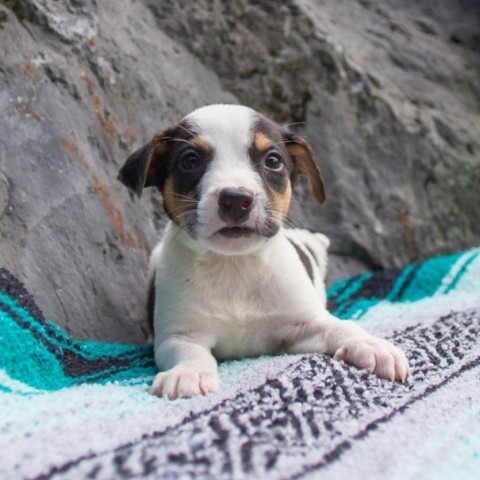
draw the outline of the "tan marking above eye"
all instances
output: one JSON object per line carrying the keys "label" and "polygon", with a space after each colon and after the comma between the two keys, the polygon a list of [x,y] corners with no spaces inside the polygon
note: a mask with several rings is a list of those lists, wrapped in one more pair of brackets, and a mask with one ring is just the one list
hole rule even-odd
{"label": "tan marking above eye", "polygon": [[197,135],[190,140],[190,143],[197,148],[201,150],[207,151],[211,151],[212,149],[211,145],[200,135]]}
{"label": "tan marking above eye", "polygon": [[273,146],[273,142],[264,134],[258,131],[255,135],[254,140],[254,145],[258,151],[265,151],[269,149]]}

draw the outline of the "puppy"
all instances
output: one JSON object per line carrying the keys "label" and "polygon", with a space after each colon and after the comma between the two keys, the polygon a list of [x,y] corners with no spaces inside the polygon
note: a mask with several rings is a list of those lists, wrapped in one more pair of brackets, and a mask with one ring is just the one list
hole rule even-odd
{"label": "puppy", "polygon": [[387,341],[371,336],[351,321],[341,321],[327,312],[324,280],[328,240],[324,235],[283,227],[292,195],[292,187],[301,175],[307,175],[310,192],[317,201],[323,202],[325,195],[320,172],[310,147],[304,139],[282,130],[273,122],[250,108],[238,105],[211,105],[196,110],[184,118],[175,126],[157,135],[146,145],[132,154],[121,169],[119,179],[140,197],[144,187],[155,186],[161,191],[165,210],[170,219],[162,240],[152,253],[150,271],[152,282],[150,301],[154,325],[155,360],[161,372],[157,374],[151,390],[153,394],[174,399],[215,392],[220,387],[216,360],[285,352],[296,353],[314,352],[327,354],[388,379],[404,381],[411,371],[404,353]]}

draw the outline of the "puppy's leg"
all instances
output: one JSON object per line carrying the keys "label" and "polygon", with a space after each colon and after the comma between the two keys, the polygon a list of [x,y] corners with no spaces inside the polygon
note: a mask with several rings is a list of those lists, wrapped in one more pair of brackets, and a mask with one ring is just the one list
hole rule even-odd
{"label": "puppy's leg", "polygon": [[171,399],[192,397],[199,394],[204,395],[217,391],[219,387],[219,380],[216,361],[207,347],[195,342],[190,338],[185,338],[176,336],[168,338],[155,347],[155,356],[157,364],[166,370],[157,374],[152,385],[151,393],[157,396],[166,396]]}
{"label": "puppy's leg", "polygon": [[357,325],[350,321],[339,320],[326,311],[320,316],[311,321],[299,322],[293,325],[285,338],[289,344],[287,351],[291,353],[301,353],[316,352],[329,354],[338,360],[342,360],[358,367],[366,369],[382,378],[404,381],[411,373],[405,353],[388,341],[372,336]]}

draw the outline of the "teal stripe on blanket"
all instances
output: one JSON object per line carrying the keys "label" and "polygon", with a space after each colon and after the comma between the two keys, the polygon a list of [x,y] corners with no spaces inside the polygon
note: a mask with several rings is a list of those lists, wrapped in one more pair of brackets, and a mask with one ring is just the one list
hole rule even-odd
{"label": "teal stripe on blanket", "polygon": [[[72,339],[61,329],[52,323],[36,317],[35,312],[22,304],[0,283],[0,366],[10,378],[40,390],[55,390],[87,382],[102,383],[116,381],[134,381],[154,375],[156,368],[154,364],[152,346],[141,346],[79,341]],[[333,313],[341,318],[362,319],[378,304],[388,302],[393,303],[412,302],[437,295],[451,294],[469,284],[480,292],[480,249],[474,249],[467,252],[429,259],[421,263],[407,266],[403,270],[363,274],[357,277],[339,282],[328,290],[329,301],[334,302]],[[9,386],[0,384],[0,391],[5,392],[16,391]]]}
{"label": "teal stripe on blanket", "polygon": [[464,258],[468,255],[461,253],[441,257],[437,257],[424,261],[420,266],[415,277],[405,290],[399,301],[416,301],[426,297],[432,296],[438,289],[452,268],[460,259]]}
{"label": "teal stripe on blanket", "polygon": [[[334,311],[335,315],[336,315],[340,318],[349,318],[349,312],[352,307],[351,300],[362,288],[366,281],[371,277],[371,273],[366,273],[361,275],[349,282],[343,292],[339,293],[336,299],[338,305]],[[331,296],[331,290],[330,289],[326,295]]]}
{"label": "teal stripe on blanket", "polygon": [[469,268],[472,263],[478,259],[480,255],[474,253],[468,258],[466,260],[458,271],[454,278],[453,279],[450,284],[448,284],[445,290],[445,294],[449,292],[455,288],[459,282],[464,276],[465,271]]}
{"label": "teal stripe on blanket", "polygon": [[[337,303],[336,307],[331,312],[343,319],[360,319],[372,308],[381,302],[399,303],[404,302],[412,302],[431,297],[437,294],[446,294],[454,291],[461,280],[467,275],[472,264],[480,261],[480,249],[476,248],[471,251],[430,258],[419,264],[412,264],[399,271],[387,294],[376,296],[373,292],[382,290],[370,283],[377,283],[386,282],[388,278],[382,278],[383,271],[373,275],[363,275],[347,289],[338,296],[338,286],[334,285],[326,292],[330,300],[332,294],[337,296]],[[480,266],[478,276],[471,279],[480,293]],[[338,299],[342,300],[338,305]]]}
{"label": "teal stripe on blanket", "polygon": [[[17,304],[15,300],[0,291],[0,330],[2,334],[0,340],[0,368],[5,369],[9,376],[38,389],[53,390],[85,382],[101,382],[127,380],[154,374],[153,353],[151,346],[124,345],[113,343],[75,341],[66,335],[64,331],[50,322],[41,323],[26,310]],[[101,368],[89,369],[89,362],[104,362]],[[66,371],[67,367],[78,367],[70,372]],[[108,365],[112,359],[116,361],[113,365]],[[68,365],[69,361],[75,365]]]}

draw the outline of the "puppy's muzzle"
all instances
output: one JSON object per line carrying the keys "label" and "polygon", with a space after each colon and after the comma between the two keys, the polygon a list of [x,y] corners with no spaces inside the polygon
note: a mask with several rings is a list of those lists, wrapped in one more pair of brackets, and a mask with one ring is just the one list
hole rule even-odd
{"label": "puppy's muzzle", "polygon": [[250,213],[254,206],[255,198],[253,192],[243,187],[238,188],[225,188],[220,191],[218,201],[219,208],[218,212],[220,219],[231,225],[238,225],[244,223],[248,218]]}

